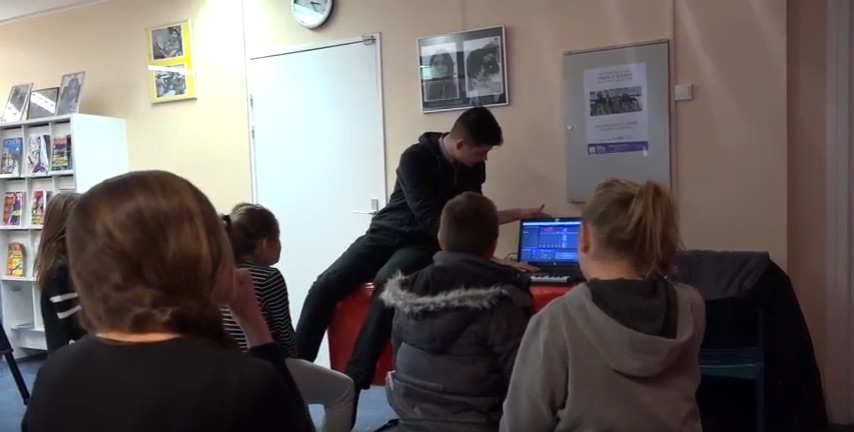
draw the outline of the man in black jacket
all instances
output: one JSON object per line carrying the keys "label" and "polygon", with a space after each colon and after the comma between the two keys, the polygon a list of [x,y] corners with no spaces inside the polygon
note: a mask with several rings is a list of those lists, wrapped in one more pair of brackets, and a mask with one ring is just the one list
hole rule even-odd
{"label": "man in black jacket", "polygon": [[[449,133],[426,132],[417,142],[402,153],[397,170],[397,180],[388,204],[375,215],[367,232],[356,240],[314,283],[306,298],[297,327],[296,340],[298,355],[303,359],[314,361],[337,304],[362,284],[373,281],[375,288],[372,301],[345,372],[353,379],[357,390],[369,388],[376,363],[387,343],[391,330],[393,311],[383,305],[379,298],[385,283],[397,273],[409,274],[429,265],[438,249],[437,236],[441,212],[446,202],[463,192],[481,193],[486,174],[485,162],[490,151],[504,142],[501,127],[488,109],[477,107],[466,111],[457,119]],[[506,223],[541,214],[543,206],[536,208],[499,211],[500,223]]]}

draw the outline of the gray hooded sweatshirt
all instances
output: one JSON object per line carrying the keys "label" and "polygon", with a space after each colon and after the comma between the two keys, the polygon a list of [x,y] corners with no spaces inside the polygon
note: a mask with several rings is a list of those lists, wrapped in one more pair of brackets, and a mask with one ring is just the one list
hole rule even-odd
{"label": "gray hooded sweatshirt", "polygon": [[705,325],[705,304],[699,293],[690,286],[672,284],[662,278],[647,280],[592,280],[571,290],[568,294],[554,301],[532,318],[520,345],[500,426],[501,432],[603,432],[608,431],[693,432],[702,430],[695,394],[700,381],[698,355]]}

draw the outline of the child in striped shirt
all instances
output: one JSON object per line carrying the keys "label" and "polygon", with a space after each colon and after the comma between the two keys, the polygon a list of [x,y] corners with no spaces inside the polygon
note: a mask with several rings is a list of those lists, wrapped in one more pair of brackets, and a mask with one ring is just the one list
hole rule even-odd
{"label": "child in striped shirt", "polygon": [[[272,212],[260,205],[241,203],[234,207],[231,212],[223,217],[238,267],[249,270],[255,287],[258,301],[273,338],[287,355],[286,363],[306,403],[324,405],[325,414],[321,432],[342,432],[351,430],[354,406],[354,390],[352,380],[344,374],[321,367],[297,357],[294,339],[294,331],[290,314],[287,287],[281,272],[272,266],[279,261],[281,249],[279,225]],[[224,327],[242,349],[246,351],[246,340],[240,327],[226,308],[223,313]]]}

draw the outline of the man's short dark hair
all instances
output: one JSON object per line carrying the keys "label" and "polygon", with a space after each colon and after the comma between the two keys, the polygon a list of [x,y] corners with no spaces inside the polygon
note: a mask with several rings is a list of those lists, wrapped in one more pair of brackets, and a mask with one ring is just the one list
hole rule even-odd
{"label": "man's short dark hair", "polygon": [[468,253],[481,255],[489,251],[499,237],[499,222],[497,208],[491,200],[483,195],[471,192],[464,192],[447,202],[442,211],[439,234],[444,250],[450,252]]}
{"label": "man's short dark hair", "polygon": [[450,132],[452,136],[458,138],[471,145],[480,146],[497,146],[503,144],[503,133],[499,124],[491,112],[486,107],[475,107],[467,110],[460,115],[455,122]]}

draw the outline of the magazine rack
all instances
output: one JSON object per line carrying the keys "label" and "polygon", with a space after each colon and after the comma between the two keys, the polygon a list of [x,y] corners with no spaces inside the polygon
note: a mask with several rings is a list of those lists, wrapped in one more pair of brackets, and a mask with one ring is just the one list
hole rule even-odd
{"label": "magazine rack", "polygon": [[[53,194],[65,191],[83,192],[105,179],[128,172],[126,120],[81,114],[63,116],[0,124],[0,143],[3,147],[0,156],[0,195],[3,201],[3,212],[0,217],[0,263],[4,264],[0,271],[0,300],[3,328],[15,357],[26,356],[34,350],[46,350],[46,344],[40,305],[40,292],[35,284],[34,259],[41,235],[41,217]],[[47,155],[49,167],[34,174],[28,170],[28,150],[37,149],[39,138],[57,148],[57,155],[68,151],[70,163],[55,170],[51,153]],[[19,168],[13,171],[6,164],[10,152],[20,152]],[[54,145],[56,138],[71,142],[63,150],[62,143]]]}

